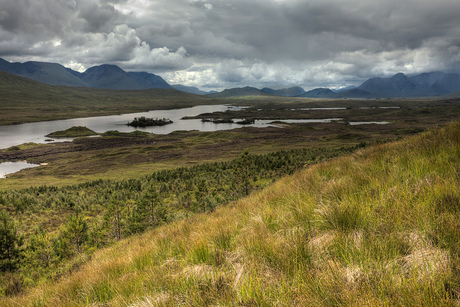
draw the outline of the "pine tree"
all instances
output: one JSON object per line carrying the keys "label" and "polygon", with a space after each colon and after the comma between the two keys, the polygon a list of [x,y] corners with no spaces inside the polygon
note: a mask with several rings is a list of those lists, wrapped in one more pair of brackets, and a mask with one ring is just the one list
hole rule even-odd
{"label": "pine tree", "polygon": [[24,264],[37,271],[40,268],[48,268],[53,262],[55,258],[55,252],[53,248],[52,241],[49,236],[47,232],[42,228],[36,229],[34,234],[30,236],[29,241],[26,247],[24,257]]}
{"label": "pine tree", "polygon": [[126,208],[122,206],[118,199],[118,195],[116,193],[108,205],[106,212],[104,216],[105,222],[109,230],[117,240],[121,240],[125,231],[127,214],[126,213]]}
{"label": "pine tree", "polygon": [[84,244],[88,241],[88,226],[86,222],[81,215],[71,215],[68,221],[65,226],[65,228],[63,232],[63,236],[67,238],[73,250],[73,252],[78,253],[82,252]]}
{"label": "pine tree", "polygon": [[208,193],[208,189],[205,180],[200,180],[195,190],[195,198],[197,202],[199,207],[200,207],[201,211],[206,212],[207,208],[206,197]]}
{"label": "pine tree", "polygon": [[253,181],[254,174],[253,165],[253,156],[246,150],[242,153],[241,157],[236,160],[236,165],[235,174],[241,185],[244,191],[246,196],[249,195],[250,186]]}
{"label": "pine tree", "polygon": [[7,271],[13,271],[17,269],[21,260],[23,252],[22,246],[24,243],[24,237],[18,233],[16,222],[11,218],[7,211],[4,210],[0,212],[0,271],[4,272]]}
{"label": "pine tree", "polygon": [[159,194],[155,188],[151,187],[147,191],[141,200],[139,207],[145,217],[148,226],[153,226],[158,223],[158,219],[156,215],[156,210],[159,205],[160,205],[161,199]]}

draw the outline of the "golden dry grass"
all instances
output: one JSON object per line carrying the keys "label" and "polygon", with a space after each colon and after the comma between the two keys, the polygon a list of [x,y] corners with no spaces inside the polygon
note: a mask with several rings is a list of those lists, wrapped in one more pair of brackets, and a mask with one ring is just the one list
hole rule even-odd
{"label": "golden dry grass", "polygon": [[314,166],[279,181],[264,190],[235,203],[220,208],[211,214],[205,214],[158,228],[143,235],[129,238],[110,247],[96,252],[88,263],[69,276],[43,285],[21,296],[5,298],[0,301],[1,306],[451,306],[458,305],[460,290],[459,263],[460,167],[460,123],[401,141],[361,150],[352,155]]}

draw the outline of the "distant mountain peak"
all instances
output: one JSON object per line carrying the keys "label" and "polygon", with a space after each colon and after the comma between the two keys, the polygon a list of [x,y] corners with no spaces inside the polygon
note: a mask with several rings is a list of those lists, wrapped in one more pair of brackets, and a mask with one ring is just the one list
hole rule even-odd
{"label": "distant mountain peak", "polygon": [[86,70],[83,74],[84,75],[88,75],[93,74],[102,75],[110,73],[127,73],[124,71],[119,67],[115,65],[109,64],[101,64],[103,65],[95,66],[91,67]]}
{"label": "distant mountain peak", "polygon": [[396,74],[392,77],[390,78],[393,80],[399,81],[409,79],[404,73],[398,73]]}
{"label": "distant mountain peak", "polygon": [[317,98],[336,98],[337,96],[337,94],[330,89],[328,88],[315,88],[317,89],[310,90],[301,95],[299,95],[300,97]]}

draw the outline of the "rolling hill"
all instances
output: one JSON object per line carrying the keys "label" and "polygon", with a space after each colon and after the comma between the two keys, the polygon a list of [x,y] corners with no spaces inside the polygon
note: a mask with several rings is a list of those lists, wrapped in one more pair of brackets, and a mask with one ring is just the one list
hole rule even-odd
{"label": "rolling hill", "polygon": [[215,99],[204,96],[199,96],[170,89],[120,90],[78,87],[54,86],[0,71],[0,92],[1,102],[0,106],[2,110],[8,110],[8,112],[0,112],[0,124],[7,124],[91,116],[108,115],[144,111],[158,109],[173,108],[215,103]]}
{"label": "rolling hill", "polygon": [[288,97],[291,97],[300,96],[305,93],[305,90],[303,88],[299,87],[290,87],[292,88],[288,88],[276,90],[269,88],[263,88],[262,91],[270,94],[273,95]]}

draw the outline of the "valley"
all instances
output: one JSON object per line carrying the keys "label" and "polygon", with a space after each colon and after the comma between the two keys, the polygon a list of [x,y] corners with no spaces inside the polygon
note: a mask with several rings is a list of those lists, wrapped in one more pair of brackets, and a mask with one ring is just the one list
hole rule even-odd
{"label": "valley", "polygon": [[195,0],[0,0],[0,307],[362,307],[460,307],[460,0],[421,1],[258,0],[238,1]]}
{"label": "valley", "polygon": [[[198,305],[239,300],[243,304],[255,302],[252,294],[241,294],[246,291],[256,291],[248,283],[257,282],[263,288],[277,289],[257,294],[261,305],[279,300],[309,302],[309,298],[268,283],[260,283],[259,274],[272,274],[276,280],[291,280],[293,272],[305,270],[312,274],[331,274],[317,255],[316,240],[331,238],[338,246],[326,245],[341,276],[349,269],[345,264],[356,258],[342,259],[342,249],[356,248],[348,244],[348,236],[361,236],[379,243],[364,246],[365,250],[383,249],[378,257],[408,263],[400,258],[420,252],[404,243],[411,234],[403,233],[400,240],[385,220],[392,211],[401,220],[409,215],[406,208],[370,211],[364,207],[397,186],[405,190],[404,182],[414,181],[412,173],[426,181],[435,180],[439,188],[425,192],[443,212],[456,211],[457,194],[442,182],[451,182],[452,170],[458,168],[454,155],[446,171],[443,152],[455,152],[457,139],[460,99],[453,98],[409,99],[318,99],[266,96],[204,97],[166,90],[114,91],[46,86],[14,77],[2,108],[3,123],[37,121],[80,117],[90,126],[50,123],[45,134],[55,142],[17,144],[0,149],[0,161],[25,161],[44,165],[11,174],[0,180],[0,204],[3,222],[17,237],[13,250],[18,256],[2,260],[4,271],[0,279],[0,305],[8,306],[18,301],[23,305],[37,304],[33,295],[38,291],[42,305],[66,305],[60,298],[76,301],[83,300],[120,306],[127,302],[105,289],[82,295],[77,275],[83,274],[94,290],[104,284],[87,270],[103,258],[109,269],[122,262],[120,269],[134,275],[131,284],[136,285],[135,296],[139,295],[138,281],[153,278],[159,282],[148,293],[156,293],[158,285],[170,293],[166,305],[174,306],[183,287],[190,287],[196,295],[189,296],[189,304]],[[148,110],[180,115],[159,117],[174,118],[167,127],[180,123],[180,127],[161,133],[162,127],[132,128],[125,124],[137,115],[130,113]],[[145,249],[148,257],[132,250],[133,262],[125,263],[126,256],[113,256],[114,249],[129,244],[164,246],[158,250]],[[388,171],[384,173],[394,185],[382,185],[379,168],[388,168],[387,163],[409,169],[415,162],[415,169],[390,176]],[[180,258],[181,264],[168,267],[165,280],[155,274],[147,277],[137,270],[144,268],[143,258],[154,271]],[[425,151],[411,151],[406,155],[418,158],[409,162],[403,151],[425,141],[431,153],[441,151],[428,160],[417,156]],[[79,294],[63,293],[57,283],[74,278]],[[102,126],[103,117],[89,118],[85,116],[123,114],[114,126]],[[203,275],[191,277],[187,286],[178,284],[174,276],[187,276],[194,269],[203,270]],[[36,94],[11,95],[20,85],[37,87]],[[454,234],[448,229],[438,232],[437,228],[429,231],[438,241]],[[393,196],[392,201],[400,203],[414,190]],[[195,282],[197,278],[203,283],[210,282],[208,290],[200,292]],[[202,223],[203,218],[217,233],[212,239]],[[410,218],[410,229],[419,233],[416,216]],[[183,249],[183,239],[192,242],[190,253]],[[343,171],[341,161],[355,170],[353,174]],[[297,287],[315,287],[307,280],[301,280]],[[343,277],[328,277],[327,281],[339,283]],[[240,262],[263,273],[240,268]],[[341,286],[341,291],[351,291],[352,286],[347,283]],[[446,244],[454,258],[458,249]],[[254,123],[250,125],[230,124],[230,121]],[[433,253],[444,255],[445,249],[433,249]],[[97,129],[89,123],[94,119],[102,128]],[[111,287],[120,287],[117,280],[110,280]],[[454,285],[455,280],[442,279],[445,284]],[[334,296],[322,284],[328,299]],[[384,232],[385,238],[377,242],[378,233]],[[211,267],[220,277],[208,275]],[[33,111],[41,109],[41,116],[34,116]],[[379,264],[363,262],[366,268]],[[304,181],[304,176],[312,176],[317,179]],[[222,214],[229,217],[228,221],[219,220]],[[310,298],[319,296],[309,289]],[[335,212],[331,202],[340,204]],[[444,209],[450,201],[455,208]],[[456,227],[454,223],[446,222],[447,227]],[[425,177],[436,172],[435,179]],[[438,223],[429,217],[426,223]],[[433,161],[444,161],[440,167]],[[80,136],[97,133],[96,137]],[[209,124],[210,131],[201,128]],[[114,278],[126,278],[113,273]],[[362,291],[370,291],[365,284]]]}
{"label": "valley", "polygon": [[[195,120],[211,118],[221,120],[236,119],[262,119],[273,124],[268,126],[250,127],[242,125],[233,125],[239,129],[223,130],[228,125],[208,123],[215,132],[197,131],[177,131],[165,134],[153,134],[131,129],[130,132],[100,131],[101,137],[93,138],[79,138],[73,141],[51,143],[12,147],[0,150],[0,161],[10,161],[25,160],[32,163],[48,163],[43,167],[25,170],[17,174],[10,175],[7,182],[2,182],[3,187],[16,187],[35,186],[45,184],[68,184],[101,178],[131,178],[157,170],[233,159],[246,149],[255,154],[264,154],[281,150],[324,147],[332,148],[363,143],[385,142],[430,129],[457,120],[460,114],[460,100],[418,100],[310,101],[302,102],[298,99],[278,101],[255,98],[221,100],[222,102],[244,105],[248,107],[209,113],[204,113],[194,116]],[[295,120],[316,119],[323,118],[339,118],[333,122],[299,123]],[[378,123],[354,125],[369,120]],[[181,120],[186,124],[189,120]]]}

